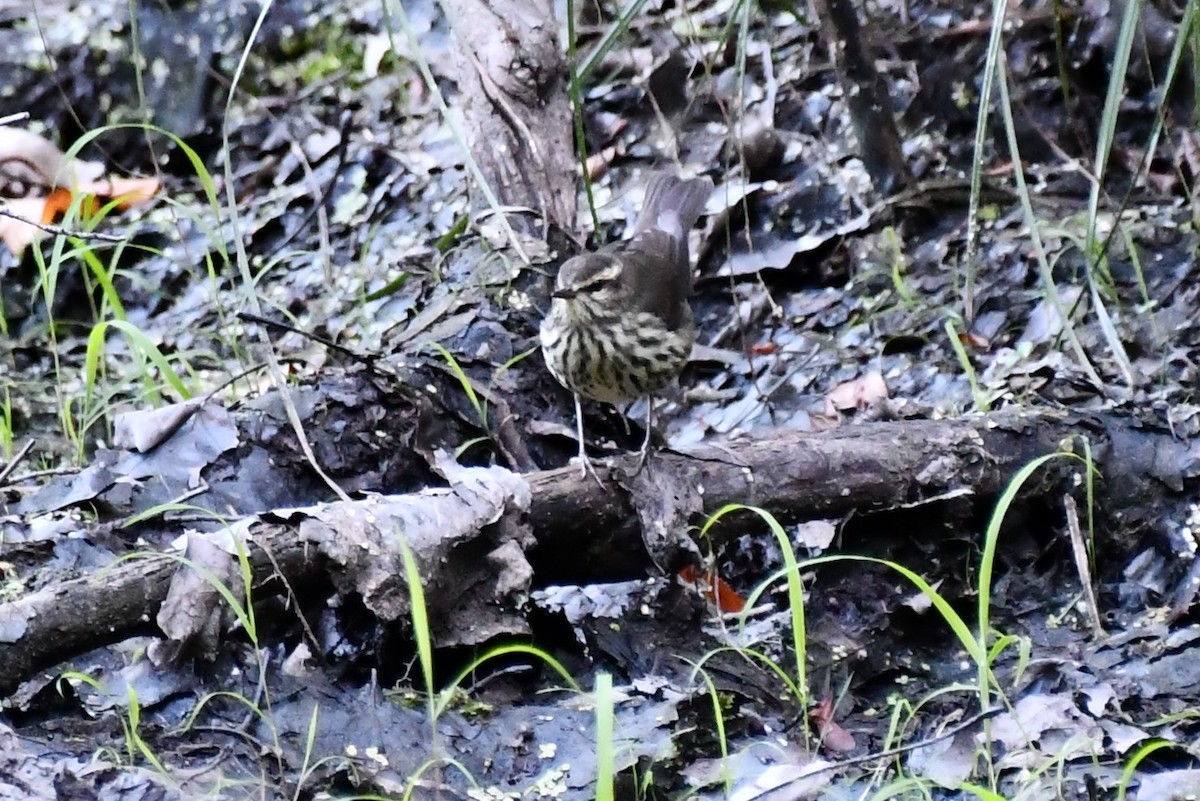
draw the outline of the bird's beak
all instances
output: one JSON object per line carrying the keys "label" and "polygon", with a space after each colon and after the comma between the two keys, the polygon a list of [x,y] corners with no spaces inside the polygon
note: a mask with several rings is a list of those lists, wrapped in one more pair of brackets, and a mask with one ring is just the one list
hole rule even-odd
{"label": "bird's beak", "polygon": [[552,298],[563,299],[574,299],[578,293],[575,289],[567,288],[563,288],[561,289],[556,289],[552,294]]}

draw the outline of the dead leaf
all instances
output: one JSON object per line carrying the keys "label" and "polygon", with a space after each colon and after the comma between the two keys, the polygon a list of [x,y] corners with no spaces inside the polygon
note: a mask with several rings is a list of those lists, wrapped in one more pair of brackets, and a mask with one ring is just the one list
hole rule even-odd
{"label": "dead leaf", "polygon": [[116,210],[123,211],[149,202],[162,186],[157,178],[123,178],[117,177],[80,183],[74,191],[64,186],[55,187],[45,196],[38,195],[7,200],[0,207],[6,214],[0,217],[0,239],[14,255],[20,255],[28,246],[41,238],[46,232],[35,224],[49,225],[60,223],[80,193],[80,215],[86,217],[98,213],[103,205],[115,201]]}
{"label": "dead leaf", "polygon": [[842,753],[854,750],[857,746],[853,736],[833,720],[834,709],[832,696],[827,696],[809,711],[809,717],[816,725],[822,746],[829,751]]}
{"label": "dead leaf", "polygon": [[958,333],[958,337],[960,342],[964,347],[976,350],[987,350],[990,346],[990,340],[979,334],[969,331],[963,331]]}
{"label": "dead leaf", "polygon": [[41,186],[48,189],[60,186],[74,186],[81,182],[97,180],[104,172],[103,164],[67,158],[56,145],[45,138],[28,130],[9,126],[0,128],[0,194],[13,184],[22,183]]}
{"label": "dead leaf", "polygon": [[826,396],[826,406],[827,414],[834,416],[841,411],[856,410],[865,410],[875,406],[889,397],[886,383],[879,371],[872,371],[862,376],[843,383],[833,388]]}
{"label": "dead leaf", "polygon": [[151,659],[158,665],[177,663],[184,655],[195,655],[207,661],[215,659],[224,635],[232,628],[236,619],[233,609],[220,593],[217,584],[224,585],[241,602],[243,585],[238,579],[238,569],[231,545],[222,537],[191,532],[187,536],[185,549],[186,563],[172,578],[166,595],[155,620],[167,639],[155,643],[150,652]]}
{"label": "dead leaf", "polygon": [[[929,610],[932,606],[932,595],[922,592],[918,592],[902,601],[902,605],[906,606],[914,611],[918,613],[923,613]],[[936,592],[940,587],[944,579],[940,579],[932,585],[931,589]]]}
{"label": "dead leaf", "polygon": [[745,609],[745,600],[726,582],[712,570],[702,575],[694,565],[686,565],[678,574],[682,581],[692,586],[722,613],[739,613]]}
{"label": "dead leaf", "polygon": [[909,761],[909,765],[914,774],[925,778],[945,788],[952,789],[957,788],[970,777],[975,766],[975,756],[977,749],[973,734],[969,732],[960,732],[954,736],[936,740],[915,748]]}
{"label": "dead leaf", "polygon": [[47,199],[39,197],[9,199],[0,205],[0,238],[11,253],[18,256],[31,244],[44,234],[33,222],[41,219]]}
{"label": "dead leaf", "polygon": [[837,532],[836,526],[828,520],[812,520],[800,524],[796,526],[794,537],[795,541],[811,549],[823,550],[829,547]]}
{"label": "dead leaf", "polygon": [[201,399],[194,399],[160,408],[121,413],[117,414],[114,421],[114,445],[118,448],[131,448],[140,453],[147,453],[169,439],[205,402]]}
{"label": "dead leaf", "polygon": [[1044,297],[1029,315],[1026,328],[1018,340],[1018,344],[1027,342],[1035,345],[1044,344],[1060,335],[1066,326],[1058,311],[1060,307],[1069,312],[1075,309],[1084,292],[1083,286],[1066,286],[1059,290],[1059,298],[1057,304],[1048,297]]}
{"label": "dead leaf", "polygon": [[92,182],[81,182],[77,190],[92,195],[103,202],[116,201],[115,207],[120,212],[143,205],[153,199],[161,189],[160,179],[153,177],[131,177],[109,176]]}
{"label": "dead leaf", "polygon": [[[38,220],[43,224],[52,224],[62,219],[71,207],[73,196],[71,191],[63,187],[55,187],[44,200]],[[85,216],[94,214],[96,210],[94,201],[89,204],[86,196],[80,207],[80,214]]]}

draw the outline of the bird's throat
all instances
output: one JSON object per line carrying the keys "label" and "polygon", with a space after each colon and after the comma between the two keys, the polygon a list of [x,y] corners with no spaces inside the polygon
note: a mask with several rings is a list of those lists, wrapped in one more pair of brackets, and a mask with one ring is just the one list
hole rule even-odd
{"label": "bird's throat", "polygon": [[574,327],[595,325],[598,320],[611,316],[611,312],[606,312],[591,298],[585,295],[578,295],[570,300],[558,299],[554,300],[555,305],[562,304],[562,316],[568,324]]}

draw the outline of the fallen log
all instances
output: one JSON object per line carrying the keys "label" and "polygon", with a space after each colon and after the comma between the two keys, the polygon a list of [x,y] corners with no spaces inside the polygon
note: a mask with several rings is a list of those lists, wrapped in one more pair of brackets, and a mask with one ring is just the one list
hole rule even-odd
{"label": "fallen log", "polygon": [[[286,593],[315,579],[330,580],[341,591],[357,591],[383,620],[406,620],[410,608],[402,551],[408,547],[419,570],[439,644],[481,642],[499,633],[523,630],[521,599],[530,588],[564,581],[600,581],[612,576],[646,574],[685,530],[728,504],[756,505],[784,523],[948,503],[988,504],[1023,465],[1040,456],[1059,451],[1090,455],[1103,480],[1103,511],[1110,520],[1153,527],[1157,514],[1169,515],[1161,501],[1184,501],[1197,476],[1196,445],[1116,416],[1008,413],[960,419],[863,423],[820,433],[790,432],[653,456],[646,470],[634,477],[623,476],[624,461],[612,466],[603,485],[572,467],[521,475],[498,468],[461,468],[447,462],[439,466],[451,487],[264,514],[240,520],[220,533],[243,543],[256,587]],[[227,603],[215,591],[203,602],[196,600],[196,565],[161,555],[149,555],[0,604],[0,694],[9,695],[20,682],[89,650],[156,629],[169,631],[172,642],[209,654],[230,625],[228,609],[216,626],[210,610]],[[1068,459],[1036,491],[1064,493],[1081,487],[1082,459]],[[709,532],[718,539],[740,533],[755,522],[744,514],[727,516]],[[468,615],[470,633],[455,629],[456,615]],[[174,586],[178,594],[165,617],[163,608]],[[234,576],[237,572],[210,567],[212,575]]]}

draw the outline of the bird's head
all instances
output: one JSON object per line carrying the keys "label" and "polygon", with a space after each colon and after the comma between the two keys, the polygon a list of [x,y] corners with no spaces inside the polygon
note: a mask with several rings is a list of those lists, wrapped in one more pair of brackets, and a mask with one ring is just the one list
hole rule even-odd
{"label": "bird's head", "polygon": [[563,263],[558,273],[556,284],[552,297],[566,301],[569,308],[577,309],[588,306],[607,308],[619,307],[627,292],[626,282],[622,280],[625,267],[620,259],[608,254],[588,253],[574,257]]}

